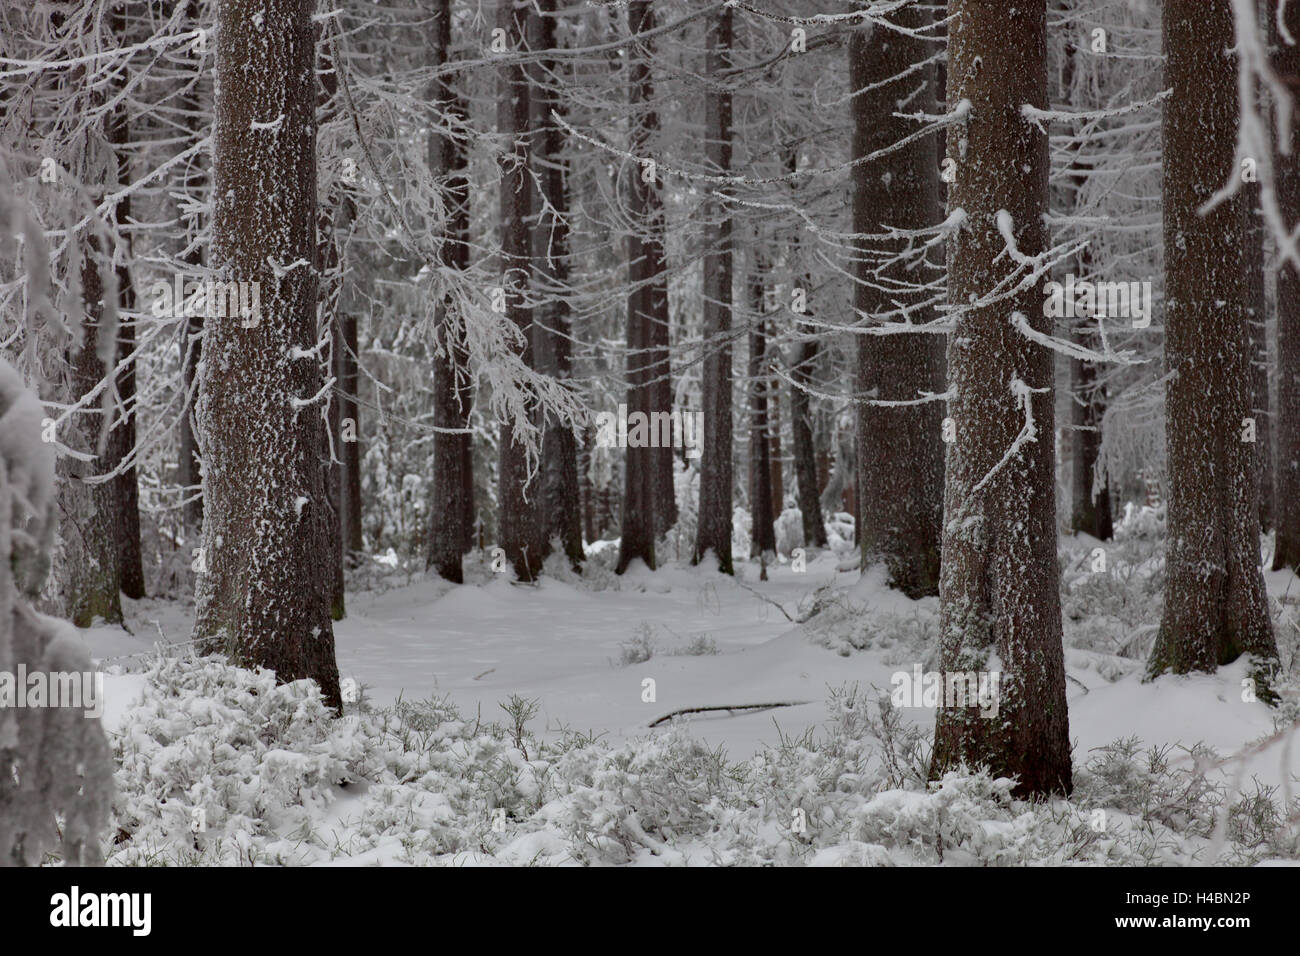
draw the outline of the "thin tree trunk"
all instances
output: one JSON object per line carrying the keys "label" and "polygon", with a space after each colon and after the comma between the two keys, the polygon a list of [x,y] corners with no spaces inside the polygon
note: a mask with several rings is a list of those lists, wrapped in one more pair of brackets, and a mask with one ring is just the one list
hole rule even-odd
{"label": "thin tree trunk", "polygon": [[[698,533],[692,562],[697,563],[712,551],[722,572],[732,574],[732,364],[730,339],[732,316],[732,213],[725,200],[708,203],[703,269],[704,315],[703,409],[705,428],[699,487]],[[725,175],[730,171],[732,148],[732,95],[729,88],[717,87],[705,93],[705,154],[711,173]],[[726,5],[708,22],[706,74],[718,80],[730,69],[734,9]]]}
{"label": "thin tree trunk", "polygon": [[204,462],[206,572],[199,575],[195,637],[202,652],[221,652],[237,664],[272,668],[280,681],[315,679],[328,706],[342,711],[330,608],[333,587],[327,555],[329,510],[321,461],[323,380],[313,351],[317,340],[316,216],[314,4],[300,0],[219,0],[217,11],[213,264],[222,280],[258,289],[260,311],[247,316],[208,317],[197,420]]}
{"label": "thin tree trunk", "polygon": [[[911,597],[937,594],[939,585],[944,463],[942,432],[943,405],[936,401],[894,407],[874,405],[870,401],[917,402],[944,391],[944,340],[934,333],[857,335],[857,455],[861,486],[859,539],[864,568],[883,561],[893,585]],[[931,43],[878,27],[869,32],[856,31],[850,39],[850,85],[855,91],[873,87],[854,98],[853,158],[861,157],[893,145],[914,130],[914,123],[896,117],[898,102],[907,98],[909,111],[936,113],[933,69],[902,75],[934,52]],[[938,165],[933,160],[933,145],[923,138],[877,162],[853,167],[853,232],[880,236],[887,228],[925,229],[940,221]],[[863,240],[854,258],[856,322],[899,322],[898,302],[910,303],[920,297],[908,287],[931,278],[933,273],[901,261],[881,267],[875,263],[905,254],[912,241]],[[900,26],[915,30],[929,23],[929,12],[909,7],[895,16]],[[932,307],[915,307],[906,316],[907,321],[923,325],[936,319]]]}
{"label": "thin tree trunk", "polygon": [[357,397],[360,380],[358,365],[358,317],[350,311],[340,314],[341,347],[338,351],[338,375],[341,391],[339,398],[341,415],[347,435],[342,436],[342,455],[344,475],[344,487],[342,496],[344,545],[345,555],[351,564],[352,556],[364,550],[362,523],[360,418]]}
{"label": "thin tree trunk", "polygon": [[749,358],[748,379],[750,398],[750,420],[751,528],[752,558],[775,554],[776,548],[773,518],[768,411],[767,380],[769,376],[766,357],[767,325],[764,309],[763,261],[755,254],[749,285],[749,293],[752,324],[749,339]]}
{"label": "thin tree trunk", "polygon": [[1047,135],[1022,115],[1024,105],[1047,108],[1046,0],[1002,4],[981,0],[949,0],[948,110],[969,101],[969,119],[948,129],[948,157],[957,165],[948,192],[949,209],[964,209],[967,223],[949,242],[949,298],[956,326],[948,348],[949,409],[956,435],[947,452],[940,598],[941,622],[940,672],[946,688],[950,673],[999,672],[995,715],[953,699],[938,711],[931,774],[936,777],[961,764],[987,766],[994,776],[1016,776],[1016,795],[1070,792],[1072,781],[1056,547],[1053,354],[1015,329],[1007,318],[1018,311],[1039,331],[1048,332],[1039,291],[1031,287],[988,303],[997,286],[1018,268],[1007,252],[998,221],[1010,226],[1020,253],[1031,257],[1045,250],[1049,160]]}
{"label": "thin tree trunk", "polygon": [[[814,384],[818,352],[817,332],[811,325],[796,319],[797,338],[793,350],[791,377],[794,384],[789,388],[792,449],[798,504],[801,513],[804,545],[811,547],[825,548],[828,542],[821,506],[815,447],[813,436],[810,387]],[[804,262],[800,262],[802,245],[797,233],[792,239],[792,261],[798,262],[803,270],[796,281],[803,294],[805,311],[812,312],[811,281]],[[787,158],[787,166],[792,174],[798,170],[798,150],[791,150]]]}
{"label": "thin tree trunk", "polygon": [[[115,479],[118,486],[118,511],[115,515],[120,552],[121,593],[133,599],[146,597],[139,516],[139,495],[136,466],[131,464]],[[136,336],[134,321],[127,315],[135,310],[135,291],[128,263],[133,257],[130,251],[133,245],[130,236],[131,201],[128,194],[115,205],[114,220],[120,235],[124,235],[127,248],[116,268],[119,314],[117,333],[116,362],[135,352]],[[107,469],[112,470],[134,452],[136,441],[136,364],[133,358],[119,373],[116,385],[123,407],[122,420],[110,433]],[[125,148],[129,141],[129,125],[125,107],[118,107],[109,122],[108,139],[117,152],[116,165],[119,188],[130,182],[130,164]],[[122,37],[126,31],[124,14],[118,13],[113,17],[115,34]]]}
{"label": "thin tree trunk", "polygon": [[1260,565],[1257,465],[1254,446],[1243,439],[1243,419],[1249,418],[1252,404],[1251,356],[1245,252],[1248,205],[1240,193],[1204,215],[1201,209],[1233,171],[1238,120],[1236,61],[1224,52],[1234,45],[1231,0],[1166,0],[1162,11],[1167,86],[1173,90],[1165,108],[1163,201],[1166,284],[1166,358],[1172,375],[1166,387],[1166,439],[1169,482],[1165,604],[1160,630],[1149,663],[1149,673],[1211,671],[1247,652],[1260,657],[1261,674],[1277,656]]}

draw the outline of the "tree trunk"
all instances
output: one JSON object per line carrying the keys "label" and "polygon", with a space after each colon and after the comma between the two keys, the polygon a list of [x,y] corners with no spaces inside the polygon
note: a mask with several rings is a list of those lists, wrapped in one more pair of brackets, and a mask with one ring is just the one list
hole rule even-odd
{"label": "tree trunk", "polygon": [[344,436],[342,450],[344,476],[343,507],[343,525],[345,556],[352,556],[364,550],[362,524],[360,418],[357,398],[359,385],[358,354],[358,319],[353,312],[345,312],[340,317],[342,340],[338,355],[338,376],[342,392],[339,398],[344,426],[351,422],[350,435]]}
{"label": "tree trunk", "polygon": [[342,710],[330,612],[329,509],[321,461],[323,383],[314,351],[317,339],[316,217],[314,32],[311,0],[219,0],[217,11],[213,264],[221,280],[259,294],[260,311],[247,315],[208,316],[197,419],[204,462],[206,572],[199,575],[195,630],[196,642],[204,653],[221,652],[240,665],[272,668],[280,681],[314,678],[328,706]]}
{"label": "tree trunk", "polygon": [[[111,624],[123,621],[120,594],[121,549],[116,518],[120,509],[119,486],[114,480],[93,481],[111,469],[102,443],[108,418],[116,412],[109,390],[102,391],[85,413],[71,416],[58,439],[75,451],[96,456],[92,461],[83,462],[69,456],[58,459],[60,532],[62,572],[60,578],[65,614],[77,627],[90,627],[98,617]],[[101,347],[104,338],[115,333],[104,322],[104,288],[97,259],[99,243],[93,238],[86,241],[80,276],[85,317],[81,343],[68,356],[68,400],[75,403],[97,386],[107,372],[105,356],[111,359],[117,349]]]}
{"label": "tree trunk", "polygon": [[1170,98],[1165,107],[1163,200],[1166,283],[1166,359],[1172,375],[1166,387],[1166,439],[1169,482],[1165,604],[1160,631],[1149,662],[1149,673],[1211,671],[1247,652],[1260,657],[1261,677],[1276,652],[1260,564],[1257,465],[1254,446],[1244,440],[1243,425],[1252,408],[1251,356],[1245,252],[1247,207],[1244,195],[1236,195],[1205,215],[1200,210],[1234,170],[1238,118],[1236,62],[1226,51],[1235,44],[1231,0],[1166,0],[1163,10],[1163,41]]}
{"label": "tree trunk", "polygon": [[[1276,571],[1285,567],[1300,570],[1300,268],[1291,262],[1283,262],[1278,272],[1276,293],[1277,307],[1276,349],[1277,353],[1277,413],[1274,432],[1276,468],[1275,472],[1274,513],[1276,537],[1273,567]],[[1293,229],[1300,221],[1300,108],[1292,114],[1289,155],[1283,152],[1283,143],[1275,142],[1273,150],[1277,197],[1288,226]],[[1300,96],[1300,3],[1291,0],[1286,7],[1285,20],[1290,35],[1298,40],[1296,45],[1289,44],[1277,34],[1276,15],[1279,0],[1271,0],[1268,7],[1274,53],[1273,68],[1296,96]]]}
{"label": "tree trunk", "polygon": [[[537,179],[540,191],[534,246],[534,261],[542,290],[534,327],[540,367],[560,383],[570,380],[572,366],[568,293],[569,262],[567,172],[564,131],[551,117],[552,111],[562,115],[564,109],[554,84],[563,83],[568,69],[554,58],[544,57],[536,63],[531,104]],[[575,570],[584,559],[577,464],[577,444],[572,427],[548,417],[545,427],[542,468],[543,476],[544,546],[549,553],[552,539],[557,540]],[[539,0],[530,17],[535,51],[548,51],[556,47],[555,20],[556,0]]]}
{"label": "tree trunk", "polygon": [[[698,533],[692,563],[697,563],[711,550],[724,574],[732,574],[732,368],[730,339],[732,314],[732,213],[725,200],[708,202],[703,263],[703,321],[704,337],[703,388],[704,438],[699,488]],[[732,93],[728,87],[718,86],[705,93],[705,150],[708,167],[713,174],[726,175],[730,172],[732,147]],[[733,8],[725,5],[708,24],[706,74],[724,83],[720,76],[731,68]]]}
{"label": "tree trunk", "polygon": [[[498,71],[498,133],[507,146],[500,159],[499,217],[501,236],[502,286],[507,297],[507,315],[523,338],[521,356],[528,367],[536,367],[531,327],[533,318],[528,296],[532,249],[530,230],[531,206],[531,180],[528,167],[530,104],[531,93],[527,66],[517,61],[504,63]],[[519,580],[534,581],[543,564],[545,543],[540,500],[541,488],[528,488],[529,470],[525,445],[514,438],[515,422],[501,423],[498,472],[499,532],[500,543]],[[513,0],[497,0],[497,28],[503,30],[507,50],[517,52],[525,49],[525,12],[516,8]]]}
{"label": "tree trunk", "polygon": [[[871,563],[883,562],[893,585],[911,597],[937,594],[939,583],[944,464],[943,405],[936,401],[891,407],[875,405],[870,401],[915,402],[944,391],[944,340],[934,333],[857,335],[857,451],[861,488],[859,539],[865,571]],[[931,43],[878,27],[869,32],[856,30],[850,40],[850,86],[856,90],[874,87],[854,99],[853,158],[859,158],[896,143],[915,129],[914,122],[896,117],[899,102],[907,99],[909,112],[936,113],[933,68],[888,82],[933,53]],[[878,236],[891,227],[914,230],[928,228],[941,220],[934,145],[924,138],[878,161],[853,168],[853,232]],[[904,321],[898,307],[918,297],[910,284],[930,278],[923,267],[909,269],[909,263],[875,264],[906,254],[913,240],[863,240],[854,258],[854,321],[870,324]],[[911,6],[895,16],[900,27],[921,29],[931,20],[927,12]],[[905,320],[926,324],[936,318],[933,307],[909,309]]]}
{"label": "tree trunk", "polygon": [[[426,565],[448,581],[463,583],[462,555],[469,550],[473,532],[472,461],[466,450],[472,440],[468,430],[472,398],[464,316],[457,310],[455,297],[443,290],[436,317],[436,341],[433,374],[434,434],[431,520]],[[444,267],[462,272],[469,267],[469,185],[464,140],[433,133],[430,140],[430,166],[439,174],[449,176],[444,198],[448,213],[439,249]],[[441,0],[435,15],[433,61],[435,68],[445,67],[451,53],[451,0]],[[464,109],[448,75],[435,80],[433,95],[441,112],[455,123],[465,120]]]}
{"label": "tree trunk", "polygon": [[[658,126],[656,113],[647,105],[654,92],[650,67],[654,46],[644,40],[630,55],[628,99],[633,118],[628,149],[639,164],[630,170],[629,215],[632,227],[627,239],[629,293],[627,299],[627,415],[653,413],[657,394],[654,382],[655,369],[652,351],[656,303],[653,287],[663,269],[662,244],[656,246],[653,217],[657,215],[658,187],[651,138]],[[616,571],[621,574],[635,560],[642,560],[650,569],[655,567],[655,539],[661,523],[656,516],[658,502],[654,450],[641,443],[634,447],[631,442],[625,451],[624,486],[620,548]],[[635,0],[629,7],[629,30],[634,36],[653,28],[653,11],[649,0]]]}
{"label": "tree trunk", "polygon": [[[119,511],[115,514],[120,553],[121,592],[134,600],[146,597],[140,531],[137,467],[131,463],[117,478]],[[116,269],[119,311],[116,360],[120,361],[135,352],[136,336],[134,321],[127,316],[135,310],[135,292],[128,263],[133,259],[130,233],[131,202],[129,194],[118,201],[114,209],[115,224],[126,245]],[[117,377],[117,390],[123,406],[122,421],[110,433],[107,469],[112,471],[134,452],[136,443],[136,363],[132,358]],[[117,180],[120,187],[130,183],[130,164],[125,148],[129,142],[129,123],[125,107],[119,106],[114,111],[108,127],[108,139],[116,153]],[[125,15],[119,11],[113,15],[113,31],[120,38],[126,35]]]}
{"label": "tree trunk", "polygon": [[[1108,540],[1114,535],[1109,486],[1106,480],[1094,495],[1094,486],[1102,436],[1101,429],[1105,406],[1104,387],[1097,381],[1096,370],[1091,362],[1071,358],[1070,362],[1071,380],[1071,445],[1072,493],[1071,530],[1088,534],[1100,540]],[[1098,344],[1091,336],[1078,333],[1075,338],[1086,347],[1094,347]]]}
{"label": "tree trunk", "polygon": [[1024,105],[1047,108],[1045,0],[1005,4],[982,0],[951,0],[949,7],[948,110],[970,101],[970,118],[948,130],[948,153],[957,174],[948,191],[950,210],[964,209],[967,224],[949,240],[949,298],[956,324],[948,348],[949,408],[956,436],[947,453],[940,594],[941,622],[940,672],[946,688],[950,673],[999,672],[995,715],[950,699],[938,712],[931,772],[935,777],[962,764],[987,766],[993,774],[1017,777],[1016,795],[1069,793],[1072,783],[1056,549],[1053,354],[1015,329],[1007,319],[1018,311],[1045,333],[1041,293],[1032,286],[989,303],[996,286],[1018,270],[999,231],[999,218],[1005,210],[1020,253],[1031,257],[1045,250],[1049,160],[1047,135],[1021,115]]}
{"label": "tree trunk", "polygon": [[[796,318],[797,337],[793,350],[791,377],[794,383],[789,390],[793,465],[805,546],[824,548],[828,542],[821,505],[815,446],[812,428],[811,395],[808,389],[814,384],[818,350],[817,332],[813,327]],[[791,239],[792,263],[797,263],[799,268],[791,270],[798,288],[802,293],[805,311],[812,312],[811,278],[807,271],[807,263],[802,261],[802,244],[797,233]],[[798,168],[798,152],[792,149],[787,157],[787,167],[792,175]]]}
{"label": "tree trunk", "polygon": [[1247,198],[1248,218],[1246,257],[1249,278],[1248,315],[1252,393],[1250,415],[1256,422],[1257,439],[1255,445],[1259,486],[1259,518],[1262,531],[1266,532],[1273,527],[1273,499],[1274,469],[1267,333],[1267,297],[1265,239],[1267,228],[1260,211],[1260,185],[1257,181],[1243,186]]}
{"label": "tree trunk", "polygon": [[769,377],[766,354],[767,332],[764,308],[763,262],[756,254],[749,285],[752,322],[749,338],[749,358],[748,379],[750,398],[750,439],[749,443],[751,483],[750,494],[752,558],[775,554],[776,548],[773,518],[768,409],[767,381]]}

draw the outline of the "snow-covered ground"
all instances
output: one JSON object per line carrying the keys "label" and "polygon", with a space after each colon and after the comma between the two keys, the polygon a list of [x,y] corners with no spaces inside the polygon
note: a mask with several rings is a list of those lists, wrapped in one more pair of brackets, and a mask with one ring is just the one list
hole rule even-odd
{"label": "snow-covered ground", "polygon": [[[561,740],[564,730],[591,734],[611,748],[652,737],[685,732],[734,761],[746,761],[827,722],[827,694],[846,685],[890,690],[892,675],[931,663],[913,638],[938,616],[935,598],[914,602],[885,587],[881,573],[840,570],[841,559],[826,551],[797,573],[786,563],[769,568],[769,581],[759,581],[757,564],[746,564],[740,581],[700,568],[673,566],[651,573],[639,567],[603,591],[549,577],[536,586],[518,585],[485,572],[461,587],[421,577],[406,585],[348,594],[348,617],[335,626],[340,675],[357,682],[371,707],[448,696],[467,720],[507,722],[500,704],[514,694],[538,702],[530,727],[538,739]],[[1210,675],[1168,676],[1143,684],[1141,661],[1093,650],[1067,647],[1069,718],[1077,766],[1118,739],[1138,738],[1143,747],[1167,748],[1171,767],[1192,771],[1197,765],[1184,748],[1207,744],[1221,756],[1244,755],[1205,772],[1233,791],[1276,786],[1279,801],[1300,777],[1300,750],[1285,733],[1259,747],[1275,730],[1275,710],[1243,698],[1244,661]],[[149,600],[128,603],[127,629],[99,626],[83,632],[93,655],[112,671],[107,680],[107,727],[121,732],[145,684],[141,670],[154,643],[187,641],[192,617],[181,604]],[[779,703],[795,704],[761,711],[712,711],[649,727],[652,721],[680,708]],[[539,824],[518,839],[553,863],[566,857],[547,828]],[[859,619],[876,622],[873,640],[847,643],[834,637],[837,627]],[[1268,574],[1269,593],[1294,604],[1300,585],[1290,573]],[[932,707],[904,708],[902,720],[928,735],[935,719]],[[358,798],[354,793],[317,816],[341,827]],[[345,863],[400,859],[389,850],[332,854]],[[826,861],[869,862],[874,852],[839,848]],[[834,607],[796,625],[817,599]],[[1065,548],[1083,554],[1092,542],[1075,540]],[[517,846],[502,858],[517,863],[525,850]]]}

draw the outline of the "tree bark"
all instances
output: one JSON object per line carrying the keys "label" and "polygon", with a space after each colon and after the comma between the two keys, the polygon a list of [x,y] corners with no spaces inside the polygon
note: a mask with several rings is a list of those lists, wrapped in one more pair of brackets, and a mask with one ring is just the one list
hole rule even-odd
{"label": "tree bark", "polygon": [[343,524],[345,556],[351,557],[364,550],[362,523],[360,418],[357,398],[360,379],[358,365],[358,319],[353,312],[343,312],[340,317],[342,342],[338,354],[338,377],[342,391],[339,399],[343,423],[352,422],[352,440],[343,439],[342,453],[344,475],[343,506]]}
{"label": "tree bark", "polygon": [[[115,479],[118,489],[117,533],[120,551],[121,592],[131,599],[142,599],[146,594],[143,566],[139,512],[139,495],[136,465],[130,464]],[[130,231],[131,201],[127,194],[114,206],[114,222],[126,248],[116,269],[119,315],[116,356],[117,361],[131,355],[136,347],[135,325],[127,315],[135,309],[135,292],[128,263],[133,259]],[[118,375],[116,387],[123,406],[122,421],[110,432],[107,468],[112,471],[133,453],[136,445],[136,363],[132,358]],[[108,126],[108,140],[115,152],[117,179],[120,188],[130,183],[130,162],[125,148],[129,142],[129,122],[125,107],[121,105],[114,110]],[[126,33],[125,15],[119,10],[112,17],[114,35],[124,37]]]}
{"label": "tree bark", "polygon": [[[116,411],[109,390],[104,389],[85,412],[71,417],[58,439],[75,451],[96,456],[85,463],[69,456],[58,459],[60,532],[62,573],[60,579],[65,615],[78,627],[90,627],[98,617],[109,623],[121,623],[121,551],[117,518],[120,506],[119,486],[114,479],[95,481],[111,469],[103,442],[107,421]],[[98,262],[98,241],[92,237],[86,241],[80,275],[85,318],[81,342],[68,355],[68,400],[75,403],[97,386],[108,372],[104,356],[112,358],[117,350],[110,345],[105,350],[103,340],[115,333],[104,321],[104,287]]]}
{"label": "tree bark", "polygon": [[[628,99],[633,118],[628,149],[640,165],[630,169],[629,214],[632,226],[627,238],[629,292],[627,299],[627,415],[653,413],[656,399],[654,354],[656,306],[654,287],[663,268],[662,243],[656,244],[655,217],[663,215],[658,207],[658,185],[650,136],[658,129],[657,116],[648,104],[653,95],[653,79],[650,67],[654,46],[648,41],[639,41],[630,57]],[[658,496],[655,448],[628,445],[625,456],[620,548],[616,571],[621,574],[635,560],[642,560],[650,569],[655,567],[655,538],[662,523],[657,517]],[[649,0],[634,0],[629,7],[629,30],[634,36],[654,28],[653,9]]]}
{"label": "tree bark", "polygon": [[1031,257],[1045,250],[1049,160],[1047,135],[1021,115],[1024,105],[1047,108],[1045,0],[1006,4],[989,0],[951,0],[949,7],[948,110],[970,102],[969,119],[949,129],[947,157],[957,165],[948,192],[949,208],[965,210],[967,224],[949,240],[949,298],[956,325],[948,347],[949,408],[956,435],[947,452],[940,596],[941,622],[940,671],[946,687],[949,673],[994,671],[1000,674],[996,717],[982,716],[978,707],[940,706],[931,769],[935,777],[962,764],[987,766],[993,774],[1017,777],[1016,795],[1069,793],[1072,783],[1056,549],[1052,353],[1017,331],[1007,319],[1019,311],[1041,332],[1048,332],[1039,291],[1030,287],[991,303],[984,299],[1019,268],[1008,254],[999,229],[1000,212],[1006,211],[1020,253]]}
{"label": "tree bark", "polygon": [[772,500],[767,382],[769,377],[766,354],[767,324],[764,308],[763,262],[756,255],[749,284],[750,306],[752,314],[749,342],[749,358],[748,379],[750,398],[750,496],[752,557],[775,555],[776,549]]}
{"label": "tree bark", "polygon": [[[535,334],[540,367],[559,382],[570,381],[572,365],[568,293],[569,265],[567,170],[564,129],[551,118],[552,111],[562,115],[563,105],[554,85],[562,82],[567,70],[556,58],[544,57],[536,62],[531,102],[536,174],[540,191],[534,242],[534,262],[541,288],[542,301],[536,310]],[[571,564],[576,570],[584,559],[577,464],[577,444],[572,427],[547,416],[543,444],[543,477],[544,545],[549,553],[552,539],[557,540]],[[550,51],[556,47],[555,19],[556,0],[539,0],[530,15],[535,51]]]}
{"label": "tree bark", "polygon": [[1211,671],[1247,652],[1258,657],[1260,677],[1277,657],[1260,566],[1257,465],[1254,446],[1243,439],[1243,420],[1251,416],[1252,395],[1248,292],[1244,246],[1248,212],[1245,197],[1240,193],[1203,215],[1202,207],[1234,172],[1238,111],[1231,0],[1166,0],[1163,10],[1163,42],[1166,59],[1166,85],[1173,91],[1165,109],[1163,198],[1166,283],[1166,360],[1172,375],[1166,387],[1166,443],[1169,480],[1165,604],[1160,630],[1149,663],[1150,677],[1165,672]]}
{"label": "tree bark", "polygon": [[[704,332],[703,393],[704,437],[699,488],[698,531],[692,563],[698,563],[709,551],[715,555],[722,573],[732,574],[732,362],[730,341],[732,317],[732,218],[726,199],[709,201],[705,231],[703,328]],[[730,172],[732,148],[732,93],[726,86],[711,88],[705,95],[705,150],[708,167],[713,174],[725,175]],[[733,7],[725,6],[710,20],[707,30],[707,75],[724,84],[722,76],[730,68],[733,27]]]}
{"label": "tree bark", "polygon": [[[434,425],[431,523],[425,565],[450,582],[463,583],[462,555],[470,549],[473,532],[473,493],[472,460],[467,451],[473,437],[467,432],[473,397],[466,342],[465,319],[456,306],[455,296],[444,293],[437,308],[433,382]],[[443,196],[448,211],[439,248],[444,268],[462,273],[469,267],[469,184],[464,139],[435,132],[430,137],[430,166],[449,180]],[[450,57],[452,8],[450,0],[440,0],[435,16],[432,59],[435,68],[444,68]],[[433,96],[447,123],[460,125],[466,119],[464,107],[448,75],[435,80]]]}
{"label": "tree bark", "polygon": [[316,82],[312,0],[219,0],[217,11],[213,265],[221,280],[259,289],[260,313],[207,318],[197,420],[204,463],[206,572],[199,575],[195,629],[196,643],[204,653],[221,652],[237,664],[273,668],[279,680],[315,679],[328,706],[342,711],[330,610],[329,507],[321,464],[323,380],[315,352],[317,325],[315,116]]}
{"label": "tree bark", "polygon": [[[1274,514],[1276,525],[1274,571],[1287,567],[1300,570],[1300,268],[1290,262],[1281,264],[1277,277],[1277,317],[1276,340],[1277,362],[1277,415],[1274,432],[1276,469],[1275,473]],[[1292,116],[1290,143],[1274,142],[1273,147],[1277,197],[1288,226],[1294,230],[1300,219],[1300,111],[1295,109]],[[1272,35],[1273,67],[1295,96],[1300,96],[1300,3],[1288,2],[1285,21],[1291,36],[1297,39],[1297,45],[1287,44],[1278,34],[1276,23],[1278,0],[1269,0],[1268,9]],[[1289,145],[1289,156],[1283,149]]]}
{"label": "tree bark", "polygon": [[[812,425],[812,397],[809,390],[814,385],[818,353],[818,342],[816,329],[796,317],[796,339],[791,370],[793,384],[789,390],[793,467],[805,546],[824,548],[828,542],[822,511],[815,446]],[[812,312],[811,277],[803,260],[801,236],[797,233],[791,238],[792,262],[798,265],[792,270],[797,288],[803,293],[805,311]],[[798,170],[798,149],[791,149],[787,157],[787,167],[792,175]]]}
{"label": "tree bark", "polygon": [[[943,405],[937,401],[894,407],[875,405],[870,401],[913,402],[944,392],[944,339],[934,333],[857,335],[857,453],[861,487],[859,539],[865,571],[872,563],[883,562],[893,585],[913,598],[937,594],[939,585],[944,461],[942,433]],[[904,76],[909,67],[933,54],[932,43],[876,26],[871,32],[855,31],[850,40],[850,85],[855,91],[873,87],[854,98],[853,159],[860,158],[899,142],[915,129],[913,122],[896,117],[899,101],[907,99],[909,112],[936,113],[933,68]],[[923,138],[881,160],[853,167],[853,232],[878,236],[891,227],[914,230],[933,227],[941,218],[938,187],[939,175],[932,143]],[[927,323],[936,319],[933,307],[918,306],[899,316],[899,305],[920,298],[909,286],[932,277],[924,268],[909,268],[908,262],[887,263],[915,245],[912,240],[863,240],[854,259],[856,321],[871,326],[881,321]],[[911,6],[895,15],[900,27],[922,29],[930,19],[927,12]]]}
{"label": "tree bark", "polygon": [[[530,367],[536,367],[532,328],[533,314],[527,300],[532,250],[530,229],[531,189],[528,161],[531,92],[528,71],[523,62],[506,62],[500,67],[498,81],[498,132],[508,147],[500,158],[501,178],[499,206],[502,269],[507,315],[522,337],[521,358]],[[535,581],[543,565],[545,542],[539,488],[528,489],[529,470],[525,445],[514,438],[515,423],[507,421],[501,424],[498,472],[499,534],[502,547],[519,580]],[[508,51],[523,51],[526,38],[526,13],[522,3],[517,9],[514,0],[497,0],[497,28],[504,31]]]}

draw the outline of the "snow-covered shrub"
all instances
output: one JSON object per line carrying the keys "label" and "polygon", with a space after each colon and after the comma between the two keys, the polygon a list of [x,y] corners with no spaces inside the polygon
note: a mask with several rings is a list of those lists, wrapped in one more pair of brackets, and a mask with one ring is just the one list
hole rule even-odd
{"label": "snow-covered shrub", "polygon": [[1013,865],[1034,864],[1178,865],[1209,861],[1219,811],[1224,812],[1221,862],[1240,864],[1297,856],[1296,808],[1265,787],[1225,802],[1225,785],[1211,775],[1212,752],[1197,747],[1185,757],[1120,740],[1075,770],[1076,790],[1071,800],[1019,801],[1011,796],[1013,781],[963,770],[929,781],[929,731],[904,720],[885,695],[851,686],[831,692],[826,724],[735,764],[692,734],[685,723],[611,747],[590,734],[533,735],[536,702],[515,697],[503,703],[504,724],[463,719],[449,700],[434,698],[331,719],[310,681],[277,686],[271,674],[230,667],[219,659],[171,658],[153,664],[142,697],[112,741],[119,764],[110,863],[309,864],[337,859],[432,864],[463,861],[545,863]]}
{"label": "snow-covered shrub", "polygon": [[735,784],[727,778],[727,764],[721,752],[711,749],[683,728],[675,727],[660,736],[633,741],[611,751],[597,748],[577,749],[561,757],[554,768],[561,797],[543,810],[544,819],[565,831],[576,857],[584,862],[624,862],[632,860],[641,849],[656,850],[674,842],[707,835],[717,826],[718,813]]}
{"label": "snow-covered shrub", "polygon": [[308,826],[334,798],[336,784],[363,776],[367,770],[366,741],[351,718],[336,726],[312,682],[304,680],[278,685],[273,672],[232,667],[219,657],[195,659],[164,658],[157,661],[147,675],[142,700],[128,712],[124,728],[112,738],[118,793],[113,809],[117,863],[149,863],[162,854],[168,861],[210,864],[293,861],[296,842],[276,837]]}

